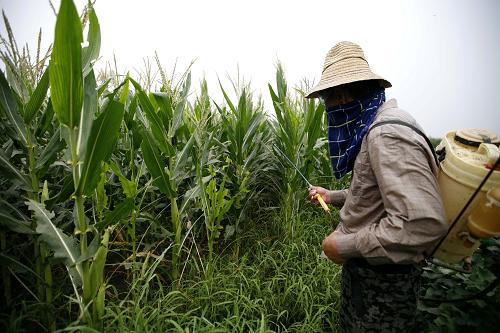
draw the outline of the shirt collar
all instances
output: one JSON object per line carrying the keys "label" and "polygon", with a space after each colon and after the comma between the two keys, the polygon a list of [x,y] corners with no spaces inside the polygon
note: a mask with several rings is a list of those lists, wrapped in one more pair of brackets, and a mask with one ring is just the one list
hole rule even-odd
{"label": "shirt collar", "polygon": [[394,98],[391,99],[383,103],[378,110],[378,113],[380,113],[385,110],[387,109],[396,108],[398,107],[397,102],[398,101]]}

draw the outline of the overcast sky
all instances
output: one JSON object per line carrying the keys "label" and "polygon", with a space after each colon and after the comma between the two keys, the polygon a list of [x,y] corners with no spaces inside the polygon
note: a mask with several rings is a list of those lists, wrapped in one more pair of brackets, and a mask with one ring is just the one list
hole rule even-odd
{"label": "overcast sky", "polygon": [[[500,135],[500,0],[485,0],[353,1],[285,1],[257,0],[249,1],[227,0],[221,1],[97,0],[95,8],[100,21],[102,37],[101,58],[96,66],[101,68],[116,55],[119,71],[135,73],[143,69],[143,59],[148,56],[153,60],[155,50],[167,71],[171,71],[176,60],[178,72],[196,58],[193,68],[193,86],[197,88],[199,80],[205,75],[209,85],[209,92],[217,101],[220,97],[217,77],[236,76],[238,65],[241,76],[250,81],[256,93],[262,93],[267,109],[271,108],[267,86],[268,81],[274,85],[275,65],[278,59],[282,62],[290,87],[305,78],[316,83],[319,79],[325,55],[334,44],[343,40],[350,40],[361,45],[373,71],[390,80],[394,87],[386,91],[388,97],[397,99],[400,107],[410,112],[430,136],[439,137],[450,130],[472,127],[486,127]],[[38,29],[42,27],[45,46],[52,41],[55,19],[48,0],[0,0],[1,7],[8,17],[19,44],[35,45]],[[81,12],[86,1],[77,0],[76,4]],[[60,0],[53,0],[54,6],[58,9]],[[5,36],[5,27],[1,24],[0,32]]]}

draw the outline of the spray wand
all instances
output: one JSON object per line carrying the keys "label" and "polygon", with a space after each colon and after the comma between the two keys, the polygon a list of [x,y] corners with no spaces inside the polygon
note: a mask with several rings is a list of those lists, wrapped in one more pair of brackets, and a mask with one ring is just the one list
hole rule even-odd
{"label": "spray wand", "polygon": [[[296,171],[303,179],[309,188],[313,186],[311,184],[307,179],[301,172],[298,168],[275,144],[273,144],[273,146],[276,150],[280,152],[280,153],[293,167]],[[325,212],[330,213],[330,209],[329,208],[322,197],[318,192],[313,198],[318,200],[318,201],[322,207],[325,211]]]}

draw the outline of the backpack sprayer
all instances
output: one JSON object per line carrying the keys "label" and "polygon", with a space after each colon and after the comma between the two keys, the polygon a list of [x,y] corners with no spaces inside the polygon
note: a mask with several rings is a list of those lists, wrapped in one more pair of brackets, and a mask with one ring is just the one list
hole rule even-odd
{"label": "backpack sprayer", "polygon": [[[479,246],[481,240],[500,235],[500,148],[500,138],[490,131],[483,129],[466,129],[457,131],[448,132],[437,147],[436,152],[440,161],[438,179],[446,215],[450,226],[447,234],[437,245],[432,253],[433,263],[463,272],[471,272],[470,257]],[[459,269],[460,265],[466,269]]]}
{"label": "backpack sprayer", "polygon": [[436,162],[439,167],[438,182],[449,227],[446,236],[439,241],[427,259],[437,265],[443,266],[461,272],[470,273],[472,268],[470,259],[474,251],[479,248],[481,240],[500,235],[500,138],[492,132],[485,129],[470,129],[448,132],[442,140],[435,151],[429,139],[417,128],[407,123],[397,120],[388,120],[377,123],[368,130],[389,123],[409,127],[424,138],[432,151]]}

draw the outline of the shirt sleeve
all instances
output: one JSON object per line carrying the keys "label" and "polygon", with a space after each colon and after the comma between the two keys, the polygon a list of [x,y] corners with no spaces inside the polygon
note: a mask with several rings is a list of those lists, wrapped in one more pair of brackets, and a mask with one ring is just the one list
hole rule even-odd
{"label": "shirt sleeve", "polygon": [[420,141],[407,132],[408,136],[404,136],[394,132],[384,133],[374,131],[369,134],[368,151],[370,164],[377,182],[386,214],[376,223],[371,224],[356,233],[338,236],[337,241],[337,247],[339,254],[345,258],[362,256],[372,264],[395,263],[413,263],[421,261],[424,257],[430,253],[437,242],[446,232],[448,227],[436,178],[431,167],[433,161]]}
{"label": "shirt sleeve", "polygon": [[329,192],[329,196],[330,202],[333,206],[338,207],[342,207],[345,203],[348,191],[348,189],[344,189],[342,190],[332,190]]}

